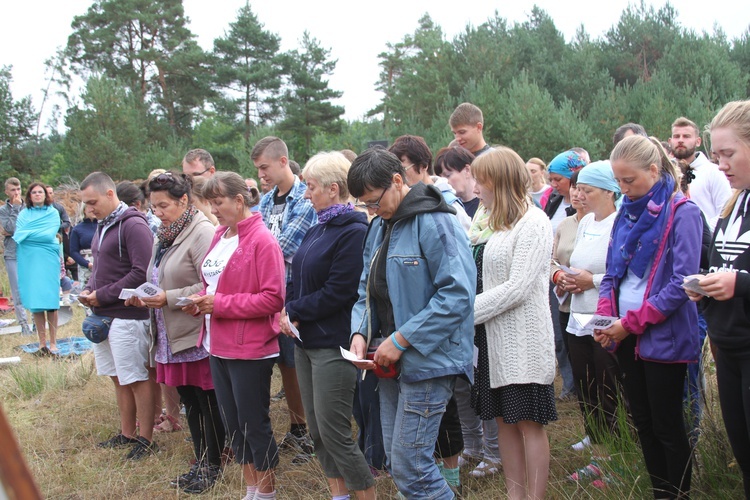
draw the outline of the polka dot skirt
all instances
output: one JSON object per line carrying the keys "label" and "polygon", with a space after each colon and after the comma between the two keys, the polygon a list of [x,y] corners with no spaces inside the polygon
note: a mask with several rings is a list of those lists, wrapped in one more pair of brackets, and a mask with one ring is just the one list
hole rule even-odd
{"label": "polka dot skirt", "polygon": [[[479,351],[478,365],[475,371],[475,381],[471,393],[471,404],[481,419],[486,420],[502,417],[505,423],[512,424],[524,420],[532,421],[545,425],[552,421],[557,420],[554,389],[554,385],[533,384],[515,384],[494,389],[490,385],[488,352],[486,338],[486,332],[484,324],[475,326],[475,337],[474,342]],[[484,244],[474,248],[475,259],[478,272],[477,283],[477,293],[481,293],[483,289],[483,281],[482,277]]]}

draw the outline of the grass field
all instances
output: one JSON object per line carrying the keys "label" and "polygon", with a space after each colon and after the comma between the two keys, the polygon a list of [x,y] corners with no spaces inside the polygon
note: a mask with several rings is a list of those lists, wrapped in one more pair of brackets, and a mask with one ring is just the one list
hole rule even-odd
{"label": "grass field", "polygon": [[[14,430],[31,469],[45,497],[60,499],[129,498],[144,499],[186,497],[190,496],[168,486],[169,480],[188,470],[192,449],[191,444],[185,441],[188,431],[157,435],[156,440],[162,450],[156,455],[135,463],[126,462],[123,458],[127,450],[100,450],[95,444],[109,437],[118,430],[117,410],[110,381],[96,375],[92,353],[71,360],[38,359],[19,350],[18,345],[37,340],[19,335],[0,336],[0,357],[20,355],[22,364],[0,369],[0,396],[3,408]],[[583,436],[582,420],[576,403],[567,402],[557,405],[560,419],[547,427],[551,445],[551,472],[547,497],[554,499],[629,499],[650,498],[649,482],[636,444],[627,438],[609,444],[612,461],[620,476],[617,481],[602,491],[590,485],[577,485],[566,480],[568,473],[589,463],[587,452],[574,452],[569,446]],[[709,383],[708,406],[703,423],[703,433],[696,451],[697,462],[693,476],[693,498],[718,499],[742,498],[741,476],[733,460],[721,423],[712,367],[710,363],[706,370]],[[291,464],[292,454],[282,454],[277,474],[278,498],[301,499],[330,499],[322,471],[316,461],[299,467]],[[465,470],[462,475],[465,499],[505,498],[502,474],[482,479],[471,478]],[[232,464],[225,468],[224,478],[204,498],[241,498],[245,492],[239,466]],[[271,404],[272,418],[277,439],[281,438],[289,427],[284,401]],[[79,336],[83,312],[76,307],[74,320],[60,329],[60,337]],[[379,498],[393,498],[397,492],[391,480],[386,478],[376,481]],[[272,394],[280,388],[280,377],[276,375],[273,381]]]}

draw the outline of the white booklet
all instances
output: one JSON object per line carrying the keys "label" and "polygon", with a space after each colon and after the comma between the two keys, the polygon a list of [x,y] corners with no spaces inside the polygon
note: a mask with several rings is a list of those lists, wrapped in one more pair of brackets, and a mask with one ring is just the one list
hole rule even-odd
{"label": "white booklet", "polygon": [[287,315],[287,321],[290,327],[290,329],[297,339],[299,339],[301,343],[302,341],[299,330],[297,328],[290,319],[288,313]]}
{"label": "white booklet", "polygon": [[144,283],[135,289],[123,288],[119,295],[119,299],[126,300],[131,297],[135,296],[141,298],[147,298],[152,297],[164,291],[157,286],[148,283]]}
{"label": "white booklet", "polygon": [[576,322],[580,325],[582,329],[580,333],[585,333],[593,334],[594,330],[605,330],[614,324],[619,318],[594,314],[572,313],[572,316]]}

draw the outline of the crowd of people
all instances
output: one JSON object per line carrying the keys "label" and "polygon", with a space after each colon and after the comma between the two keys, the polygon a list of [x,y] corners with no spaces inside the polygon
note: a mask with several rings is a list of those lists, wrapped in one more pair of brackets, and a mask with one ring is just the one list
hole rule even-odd
{"label": "crowd of people", "polygon": [[[196,148],[185,155],[181,171],[154,170],[140,186],[96,171],[81,181],[81,222],[71,228],[45,186],[35,182],[23,193],[18,178],[5,181],[7,201],[0,209],[5,261],[18,322],[30,334],[26,310],[31,309],[42,355],[54,354],[61,289],[65,293],[66,264],[85,285],[77,299],[90,313],[83,326],[105,333],[93,346],[97,372],[113,380],[120,430],[99,447],[128,448],[127,459],[140,460],[158,451],[153,432],[181,430],[178,400],[184,407],[195,460],[187,472],[169,481],[187,493],[205,493],[219,480],[228,453],[240,464],[246,484],[245,500],[275,498],[279,454],[292,452],[294,465],[319,460],[333,500],[376,498],[375,479],[391,476],[402,498],[448,499],[463,496],[460,468],[479,478],[503,473],[509,499],[544,498],[547,488],[551,452],[545,426],[558,418],[557,401],[576,398],[587,435],[572,447],[591,452],[591,462],[567,478],[606,489],[617,477],[608,446],[624,432],[623,418],[635,427],[655,498],[689,498],[694,448],[699,438],[703,356],[713,356],[727,434],[750,499],[750,238],[750,100],[728,103],[705,129],[711,140],[709,155],[701,151],[701,129],[686,117],[677,118],[665,143],[631,122],[615,130],[609,157],[592,162],[587,151],[576,144],[547,162],[537,157],[525,161],[511,148],[486,144],[481,109],[467,102],[458,106],[448,121],[456,139],[434,155],[421,136],[403,135],[386,148],[318,153],[296,170],[283,139],[270,136],[258,141],[251,153],[261,183],[217,168],[209,152]],[[277,444],[270,417],[272,372],[279,366],[291,427]],[[120,293],[147,284],[156,288],[151,296],[120,299]],[[70,263],[61,249],[62,233],[70,233]],[[554,382],[558,369],[563,382],[557,396]]]}

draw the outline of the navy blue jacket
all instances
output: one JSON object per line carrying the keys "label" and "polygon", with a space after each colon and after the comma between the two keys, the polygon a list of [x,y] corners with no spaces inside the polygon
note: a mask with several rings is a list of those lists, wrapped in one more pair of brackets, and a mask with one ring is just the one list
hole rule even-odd
{"label": "navy blue jacket", "polygon": [[80,254],[80,250],[91,249],[91,242],[97,227],[97,220],[85,218],[71,230],[70,237],[70,256],[75,260],[77,264],[83,267],[88,267],[88,260]]}
{"label": "navy blue jacket", "polygon": [[336,216],[325,224],[313,225],[307,232],[292,261],[292,280],[287,285],[287,296],[286,309],[291,321],[298,321],[302,343],[296,341],[299,346],[307,349],[349,347],[351,311],[358,297],[358,285],[363,266],[363,243],[368,225],[366,214],[354,211]]}

